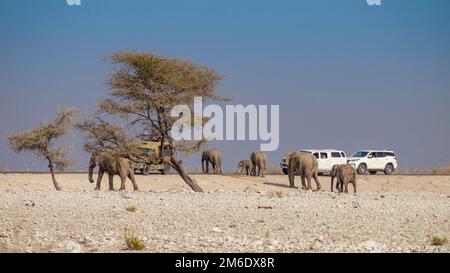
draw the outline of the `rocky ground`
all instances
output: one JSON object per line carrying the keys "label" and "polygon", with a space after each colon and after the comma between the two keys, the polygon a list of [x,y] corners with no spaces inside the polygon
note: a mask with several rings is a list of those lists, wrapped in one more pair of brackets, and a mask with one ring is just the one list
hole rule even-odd
{"label": "rocky ground", "polygon": [[[287,176],[268,176],[264,178],[204,175],[194,176],[207,193],[191,193],[177,175],[138,177],[140,192],[108,192],[106,180],[101,191],[92,191],[93,186],[87,182],[86,175],[68,174],[58,176],[64,192],[53,191],[49,174],[0,174],[0,252],[127,252],[126,237],[135,236],[144,244],[146,252],[450,252],[449,242],[439,247],[431,244],[432,237],[450,238],[450,176],[369,176],[359,177],[359,194],[339,194],[329,192],[329,177],[321,177],[324,191],[308,192],[288,188]],[[116,177],[116,188],[120,184]]]}

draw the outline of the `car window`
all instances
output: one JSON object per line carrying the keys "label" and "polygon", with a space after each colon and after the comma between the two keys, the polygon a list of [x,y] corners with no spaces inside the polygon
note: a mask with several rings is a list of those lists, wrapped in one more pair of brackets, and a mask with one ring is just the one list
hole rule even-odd
{"label": "car window", "polygon": [[371,152],[373,153],[369,153],[368,158],[376,158],[375,153]]}
{"label": "car window", "polygon": [[328,158],[328,154],[326,153],[320,153],[320,158],[323,159],[327,159]]}
{"label": "car window", "polygon": [[368,152],[363,151],[359,151],[355,153],[351,156],[353,157],[357,157],[359,158],[366,157],[368,154]]}
{"label": "car window", "polygon": [[332,158],[341,158],[341,154],[338,152],[332,152],[331,155]]}
{"label": "car window", "polygon": [[317,159],[319,159],[319,154],[318,153],[314,153],[313,156]]}
{"label": "car window", "polygon": [[385,152],[386,156],[390,156],[395,157],[395,154],[392,152],[386,152],[386,154]]}
{"label": "car window", "polygon": [[383,152],[376,152],[375,155],[376,158],[381,158],[385,157],[385,153]]}
{"label": "car window", "polygon": [[342,157],[346,157],[346,154],[343,152],[341,152]]}

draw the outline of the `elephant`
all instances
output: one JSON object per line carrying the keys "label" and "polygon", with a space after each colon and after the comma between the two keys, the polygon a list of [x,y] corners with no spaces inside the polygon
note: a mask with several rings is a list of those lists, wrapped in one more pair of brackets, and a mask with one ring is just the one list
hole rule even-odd
{"label": "elephant", "polygon": [[[304,152],[293,152],[287,154],[286,160],[288,167],[288,172],[290,187],[293,188],[295,187],[295,175],[301,176],[302,186],[302,190],[312,190],[311,182],[311,178],[314,178],[317,186],[317,190],[321,190],[321,185],[318,179],[318,162],[316,158],[310,153]],[[305,183],[305,178],[309,184],[307,186]]]}
{"label": "elephant", "polygon": [[213,172],[216,173],[222,174],[222,155],[221,151],[217,149],[212,149],[214,150],[208,150],[203,152],[202,157],[202,167],[203,173],[209,173],[209,164],[210,162],[213,168]]}
{"label": "elephant", "polygon": [[343,192],[348,193],[348,184],[351,183],[353,184],[354,192],[355,193],[357,192],[356,183],[356,175],[357,177],[356,170],[351,165],[347,164],[343,164],[341,165],[334,165],[330,173],[331,179],[331,192],[333,192],[333,184],[334,178],[337,178],[336,188],[339,192]]}
{"label": "elephant", "polygon": [[[268,162],[268,158],[267,155],[261,152],[255,152],[251,154],[251,161],[253,166],[252,168],[251,175],[265,177],[264,172],[266,170],[266,166]],[[258,169],[258,172],[255,171]]]}
{"label": "elephant", "polygon": [[236,173],[242,174],[244,170],[246,171],[246,175],[248,176],[250,175],[253,168],[253,164],[252,164],[251,160],[243,160],[239,162],[238,167]]}
{"label": "elephant", "polygon": [[128,159],[121,157],[115,157],[106,153],[99,153],[91,155],[89,166],[89,181],[94,184],[93,173],[94,168],[99,167],[97,182],[95,190],[100,190],[102,178],[105,172],[108,173],[109,183],[109,190],[114,190],[113,181],[113,175],[119,175],[121,179],[121,185],[120,190],[125,190],[125,183],[127,176],[132,182],[134,191],[139,191],[134,175],[134,170],[133,163]]}

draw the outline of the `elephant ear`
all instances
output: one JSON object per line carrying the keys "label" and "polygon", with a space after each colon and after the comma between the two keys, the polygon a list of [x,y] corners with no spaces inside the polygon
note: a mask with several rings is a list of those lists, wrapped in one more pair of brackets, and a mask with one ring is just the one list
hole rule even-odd
{"label": "elephant ear", "polygon": [[285,160],[286,164],[290,164],[289,163],[291,159],[294,154],[294,152],[289,152],[286,156],[286,162]]}
{"label": "elephant ear", "polygon": [[335,177],[337,176],[337,172],[339,167],[339,165],[334,165],[331,170],[330,173],[331,177]]}

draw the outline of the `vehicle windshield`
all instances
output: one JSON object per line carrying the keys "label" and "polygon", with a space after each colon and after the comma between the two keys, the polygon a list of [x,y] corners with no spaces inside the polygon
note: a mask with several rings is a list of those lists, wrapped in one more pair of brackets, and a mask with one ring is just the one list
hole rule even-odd
{"label": "vehicle windshield", "polygon": [[352,157],[356,157],[360,158],[365,157],[367,156],[368,152],[364,151],[358,151],[352,155]]}
{"label": "vehicle windshield", "polygon": [[140,151],[140,155],[143,156],[151,156],[152,152],[152,150],[150,149],[144,148],[140,148],[139,151]]}

